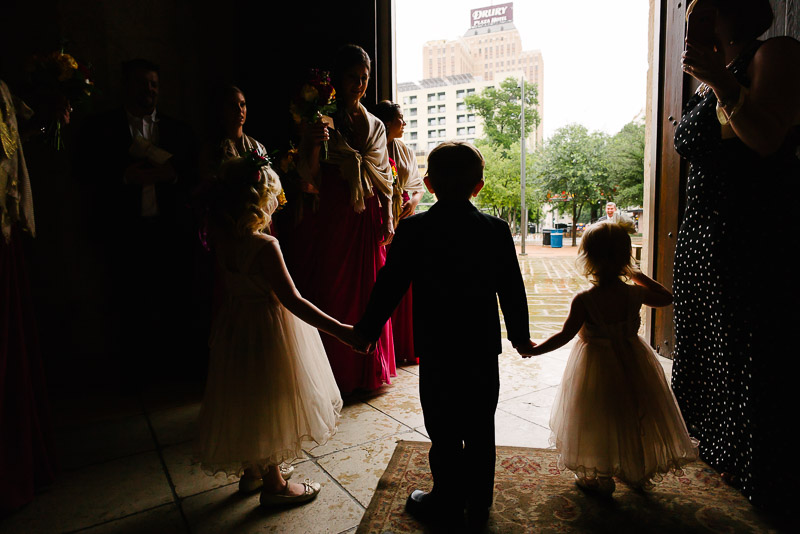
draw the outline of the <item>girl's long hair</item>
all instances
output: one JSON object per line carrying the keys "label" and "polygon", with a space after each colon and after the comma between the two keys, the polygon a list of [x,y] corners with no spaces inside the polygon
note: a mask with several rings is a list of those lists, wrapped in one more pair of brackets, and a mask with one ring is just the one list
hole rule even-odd
{"label": "girl's long hair", "polygon": [[600,285],[619,280],[628,280],[635,271],[636,267],[631,253],[631,246],[630,231],[633,224],[624,221],[619,223],[603,222],[593,224],[584,232],[579,250],[577,262],[583,274],[595,285]]}

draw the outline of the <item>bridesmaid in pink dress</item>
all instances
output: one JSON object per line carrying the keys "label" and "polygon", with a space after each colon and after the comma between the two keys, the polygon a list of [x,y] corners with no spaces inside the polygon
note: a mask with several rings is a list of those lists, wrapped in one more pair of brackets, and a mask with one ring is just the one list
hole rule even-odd
{"label": "bridesmaid in pink dress", "polygon": [[[406,125],[400,105],[385,99],[375,107],[375,115],[383,122],[386,129],[388,154],[395,167],[397,174],[394,181],[393,194],[393,214],[395,227],[405,218],[414,214],[416,207],[420,201],[424,192],[424,185],[419,173],[416,157],[413,150],[404,144],[402,140],[405,125]],[[412,310],[412,290],[409,289],[391,317],[396,363],[401,364],[416,364],[420,361],[415,355],[413,341]]]}
{"label": "bridesmaid in pink dress", "polygon": [[[364,311],[379,270],[384,265],[386,249],[394,234],[392,207],[392,175],[386,148],[386,135],[383,123],[367,111],[361,102],[367,88],[371,63],[366,51],[355,45],[347,45],[338,51],[333,76],[333,84],[336,89],[337,112],[330,118],[307,127],[301,140],[297,168],[302,178],[319,191],[319,207],[315,217],[312,235],[310,262],[302,267],[305,272],[300,275],[308,292],[308,298],[324,311],[339,320],[352,324],[359,320]],[[336,381],[343,396],[357,390],[373,390],[391,382],[390,378],[396,374],[391,322],[387,322],[375,352],[367,356],[355,352],[326,334],[321,335]],[[327,156],[322,150],[323,142],[327,142]]]}

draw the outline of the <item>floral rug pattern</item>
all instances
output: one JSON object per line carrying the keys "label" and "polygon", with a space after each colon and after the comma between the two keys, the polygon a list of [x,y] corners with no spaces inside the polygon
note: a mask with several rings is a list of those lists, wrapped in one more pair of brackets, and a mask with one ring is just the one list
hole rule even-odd
{"label": "floral rug pattern", "polygon": [[[666,475],[651,491],[644,493],[636,492],[617,480],[617,488],[612,498],[601,498],[586,494],[575,486],[572,473],[558,468],[556,450],[513,447],[497,447],[497,456],[494,505],[485,532],[497,533],[636,532],[689,532],[722,533],[776,532],[759,517],[746,499],[736,490],[724,484],[717,473],[701,461],[685,466],[683,476]],[[404,510],[406,499],[413,489],[430,490],[432,481],[427,458],[429,443],[408,441],[400,441],[361,522],[356,534],[432,532],[409,516]]]}

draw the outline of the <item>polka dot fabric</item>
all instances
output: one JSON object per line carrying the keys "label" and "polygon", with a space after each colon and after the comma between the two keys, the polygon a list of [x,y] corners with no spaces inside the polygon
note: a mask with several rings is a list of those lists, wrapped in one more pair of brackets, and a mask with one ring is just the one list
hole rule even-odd
{"label": "polka dot fabric", "polygon": [[[733,475],[734,484],[756,505],[779,506],[790,495],[787,463],[793,464],[788,446],[789,406],[797,407],[797,402],[791,398],[784,359],[797,353],[796,342],[790,345],[791,329],[798,327],[796,311],[786,313],[786,294],[776,290],[775,279],[793,280],[795,268],[786,260],[773,267],[769,256],[797,239],[793,229],[787,241],[779,213],[771,224],[758,224],[765,208],[758,200],[761,190],[778,186],[785,193],[796,192],[800,174],[796,148],[788,143],[777,155],[762,159],[737,138],[722,140],[721,127],[715,114],[716,96],[709,90],[705,95],[695,94],[687,103],[674,140],[676,149],[689,163],[685,211],[678,238],[674,268],[674,310],[676,339],[672,385],[691,435],[699,440],[701,457],[718,471]],[[749,86],[747,68],[761,43],[757,42],[739,56],[730,69],[742,85]]]}

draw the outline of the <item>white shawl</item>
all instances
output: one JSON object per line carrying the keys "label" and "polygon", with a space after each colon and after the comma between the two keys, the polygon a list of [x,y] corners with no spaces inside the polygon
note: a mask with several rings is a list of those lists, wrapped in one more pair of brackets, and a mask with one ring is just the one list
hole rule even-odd
{"label": "white shawl", "polygon": [[0,228],[7,243],[10,239],[12,225],[18,224],[32,235],[35,235],[35,227],[31,188],[22,145],[19,135],[16,114],[20,113],[29,117],[33,112],[22,102],[14,98],[5,83],[0,79],[0,122],[0,135],[2,144],[0,148]]}
{"label": "white shawl", "polygon": [[341,134],[334,129],[328,144],[328,158],[325,162],[338,166],[342,177],[348,184],[350,191],[350,200],[356,212],[361,213],[365,208],[365,200],[374,194],[373,188],[386,199],[390,199],[392,195],[392,185],[393,179],[387,151],[385,128],[382,122],[366,110],[364,106],[359,103],[361,113],[359,120],[368,122],[368,133],[364,151],[362,153],[350,147]]}
{"label": "white shawl", "polygon": [[393,146],[392,153],[394,157],[398,174],[398,184],[401,191],[405,191],[411,193],[425,191],[423,181],[419,174],[418,166],[415,154],[401,139],[393,139],[391,142]]}

